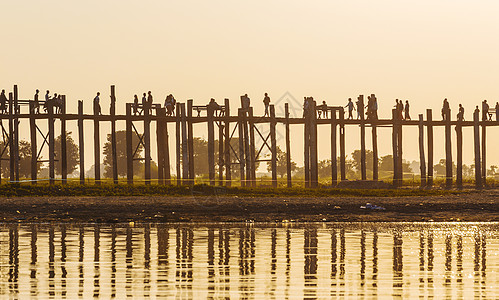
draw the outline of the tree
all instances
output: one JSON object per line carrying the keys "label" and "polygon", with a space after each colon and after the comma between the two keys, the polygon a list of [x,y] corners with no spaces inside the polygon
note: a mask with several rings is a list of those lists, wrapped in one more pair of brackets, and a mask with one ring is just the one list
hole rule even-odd
{"label": "tree", "polygon": [[[19,143],[19,176],[23,178],[27,178],[31,177],[31,145],[28,141],[20,140]],[[10,166],[9,162],[10,157],[9,146],[3,142],[0,142],[0,151],[3,151],[5,148],[5,152],[2,158],[3,158],[1,169],[2,175],[3,177],[8,178],[10,175]],[[41,163],[37,163],[37,173],[41,170]]]}
{"label": "tree", "polygon": [[[79,163],[79,149],[71,136],[72,132],[68,132],[66,136],[66,146],[67,168],[67,174],[72,174],[76,169]],[[60,135],[55,139],[54,144],[54,152],[56,160],[54,165],[55,173],[61,175],[62,173],[62,161],[60,153],[61,153],[61,142],[62,136]]]}
{"label": "tree", "polygon": [[[282,179],[285,174],[287,174],[287,163],[286,152],[282,151],[278,145],[276,148],[276,163],[277,167],[276,172]],[[270,172],[272,171],[272,163],[271,161],[267,161],[267,171]],[[292,165],[290,167],[292,172],[297,169],[296,168],[296,163],[291,160],[290,164]]]}
{"label": "tree", "polygon": [[[379,171],[382,171],[393,172],[393,156],[391,155],[388,155],[380,157],[379,162]],[[411,173],[412,171],[410,167],[410,163],[404,160],[402,163],[402,169],[403,173]]]}
{"label": "tree", "polygon": [[[434,165],[434,170],[435,174],[443,176],[447,175],[446,174],[446,159],[440,159],[438,164]],[[453,161],[452,165],[452,169],[454,175],[455,173],[456,175],[457,167]]]}
{"label": "tree", "polygon": [[[127,172],[127,165],[126,142],[126,130],[116,131],[116,146],[117,160],[118,176],[126,176]],[[111,134],[107,134],[107,141],[104,145],[103,153],[104,155],[104,176],[108,178],[112,178],[112,161]],[[139,136],[133,132],[132,137],[133,152],[137,149],[136,158],[140,158],[143,150],[142,144],[139,144]],[[133,160],[133,167],[134,175],[140,174],[141,169],[142,164],[143,166],[143,161]]]}
{"label": "tree", "polygon": [[[362,170],[361,169],[361,151],[359,150],[354,150],[351,155],[352,157],[352,164],[354,168],[358,171]],[[370,150],[366,150],[366,170],[373,170],[373,152]]]}

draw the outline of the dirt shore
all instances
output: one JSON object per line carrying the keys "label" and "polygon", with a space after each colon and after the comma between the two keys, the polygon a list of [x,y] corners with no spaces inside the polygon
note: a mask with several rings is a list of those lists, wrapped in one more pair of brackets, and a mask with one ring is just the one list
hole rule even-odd
{"label": "dirt shore", "polygon": [[[499,190],[490,190],[486,191],[442,196],[398,197],[279,197],[196,196],[170,197],[159,196],[115,197],[20,197],[0,198],[0,221],[7,222],[175,222],[238,222],[253,221],[257,222],[308,221],[438,221],[499,221]],[[363,209],[367,202],[385,208],[385,210]]]}

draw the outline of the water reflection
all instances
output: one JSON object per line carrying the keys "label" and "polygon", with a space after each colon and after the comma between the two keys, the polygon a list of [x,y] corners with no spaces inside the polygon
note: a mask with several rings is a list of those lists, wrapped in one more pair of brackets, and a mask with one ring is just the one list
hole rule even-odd
{"label": "water reflection", "polygon": [[139,226],[58,224],[0,225],[0,276],[4,279],[0,285],[0,294],[15,298],[111,298],[140,297],[273,299],[300,298],[306,299],[351,297],[356,298],[388,297],[393,298],[497,298],[497,276],[499,269],[499,232],[496,224],[369,224],[337,224],[321,225],[307,224],[282,227],[268,224],[245,225],[223,224],[204,225],[148,224]]}

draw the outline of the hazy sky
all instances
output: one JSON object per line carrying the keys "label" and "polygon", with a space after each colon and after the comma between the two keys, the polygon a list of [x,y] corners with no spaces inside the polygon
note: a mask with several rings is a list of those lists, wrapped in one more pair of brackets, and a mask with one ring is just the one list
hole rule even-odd
{"label": "hazy sky", "polygon": [[[4,1],[1,6],[0,29],[1,44],[0,67],[0,86],[9,90],[14,83],[19,85],[21,98],[31,98],[35,88],[67,94],[69,104],[68,111],[76,112],[77,99],[86,100],[86,110],[90,112],[92,99],[96,91],[101,91],[103,110],[107,113],[109,85],[115,84],[117,88],[119,113],[124,113],[124,103],[131,101],[133,94],[151,90],[157,101],[163,101],[166,94],[172,92],[180,102],[192,98],[196,104],[205,104],[211,96],[217,99],[230,98],[234,109],[239,103],[239,95],[246,93],[251,97],[257,112],[263,111],[263,93],[268,92],[274,102],[288,91],[299,100],[311,95],[318,101],[326,100],[330,105],[344,105],[347,98],[363,94],[377,93],[381,117],[388,117],[395,98],[408,99],[411,103],[413,119],[427,108],[433,108],[437,117],[444,97],[450,98],[454,118],[459,102],[465,106],[467,119],[471,118],[472,108],[485,98],[494,103],[499,100],[497,84],[499,65],[499,17],[499,1],[444,0],[394,1],[381,0],[349,1],[132,1],[92,1]],[[418,158],[411,129],[405,140],[407,159]],[[499,133],[492,129],[489,134],[489,163],[499,163],[499,157],[494,157],[494,135]],[[302,161],[301,137],[295,144],[296,161]],[[325,159],[329,152],[329,144],[323,143],[319,152]],[[465,150],[465,162],[472,162],[472,146]],[[382,154],[389,154],[391,149],[388,142],[381,145]],[[348,146],[352,151],[359,141],[353,141]],[[436,157],[443,157],[443,151],[437,150]],[[391,141],[386,129],[386,140]]]}

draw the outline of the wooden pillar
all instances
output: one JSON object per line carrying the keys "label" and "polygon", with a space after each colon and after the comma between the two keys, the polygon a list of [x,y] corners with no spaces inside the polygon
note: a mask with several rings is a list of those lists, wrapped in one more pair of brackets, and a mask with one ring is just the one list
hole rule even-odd
{"label": "wooden pillar", "polygon": [[80,184],[85,184],[85,180],[84,153],[84,139],[85,141],[84,133],[83,112],[83,101],[79,99],[78,104],[78,128],[79,144],[78,142],[79,150],[79,162],[80,180]]}
{"label": "wooden pillar", "polygon": [[475,185],[477,189],[481,189],[482,188],[482,184],[481,167],[482,166],[481,162],[480,139],[479,117],[479,111],[475,110],[473,115],[474,129],[474,139],[475,171]]}
{"label": "wooden pillar", "polygon": [[35,111],[34,106],[34,102],[30,102],[29,104],[30,108],[30,132],[31,154],[31,183],[36,185],[37,181],[37,167],[38,161],[37,156],[38,152],[37,145],[37,137]]}
{"label": "wooden pillar", "polygon": [[360,118],[360,134],[361,142],[360,140],[361,148],[361,180],[367,180],[366,163],[366,152],[365,131],[365,117],[363,109],[364,107],[364,99],[363,95],[359,95],[358,100],[359,102],[360,100],[360,107],[357,108],[361,110],[360,112],[359,110]]}
{"label": "wooden pillar", "polygon": [[191,99],[187,100],[187,122],[188,146],[187,151],[188,149],[189,163],[189,178],[193,184],[195,176],[194,159],[194,149],[193,142],[194,144],[193,121],[193,101],[194,100]]}
{"label": "wooden pillar", "polygon": [[54,184],[55,182],[55,154],[54,121],[54,114],[53,105],[48,106],[48,124],[49,146],[49,179],[50,184]]}
{"label": "wooden pillar", "polygon": [[134,133],[131,131],[133,130],[132,125],[132,104],[127,102],[126,107],[126,143],[127,165],[127,183],[131,185],[132,183],[133,185],[133,174],[134,176],[133,167],[133,137]]}
{"label": "wooden pillar", "polygon": [[162,118],[164,118],[166,114],[165,108],[156,108],[156,136],[157,154],[158,176],[158,185],[164,185],[165,161],[164,144],[164,140],[163,132],[166,130],[163,126],[164,123]]}
{"label": "wooden pillar", "polygon": [[67,142],[66,119],[66,98],[64,94],[62,97],[62,106],[60,118],[61,122],[61,147],[60,151],[61,169],[62,184],[67,184]]}
{"label": "wooden pillar", "polygon": [[396,109],[392,109],[392,136],[393,168],[393,184],[396,188],[397,187],[399,186],[398,173],[398,162],[399,164],[398,155],[399,154],[398,147],[398,126],[397,121],[398,117]]}
{"label": "wooden pillar", "polygon": [[248,116],[249,106],[247,109],[243,109],[242,113],[243,113],[242,117],[243,129],[243,136],[244,146],[246,174],[246,186],[251,186],[251,177],[252,172],[250,145],[249,137],[248,122]]}
{"label": "wooden pillar", "polygon": [[181,166],[182,162],[181,155],[182,151],[181,146],[182,146],[181,139],[181,103],[176,102],[176,107],[176,148],[176,172],[177,186],[181,186]]}
{"label": "wooden pillar", "polygon": [[[162,141],[163,149],[162,149],[164,165],[164,180],[165,184],[169,185],[171,184],[171,180],[170,167],[171,167],[170,160],[169,145],[168,124],[165,117],[164,121],[161,121],[162,127],[161,136],[162,134]],[[166,115],[166,111],[163,107],[162,112],[162,116]]]}
{"label": "wooden pillar", "polygon": [[310,170],[311,188],[318,188],[318,158],[317,135],[317,122],[316,103],[313,99],[311,102],[310,129]]}
{"label": "wooden pillar", "polygon": [[332,108],[331,113],[331,160],[332,174],[331,172],[332,178],[332,187],[336,186],[338,182],[337,177],[337,123],[336,110]]}
{"label": "wooden pillar", "polygon": [[13,88],[14,106],[14,156],[15,178],[16,182],[19,182],[20,179],[19,164],[19,119],[18,117],[20,113],[20,108],[18,102],[18,88],[15,84]]}
{"label": "wooden pillar", "polygon": [[272,154],[271,154],[272,176],[272,184],[275,189],[277,186],[277,154],[276,133],[276,126],[275,109],[274,105],[270,105],[270,124],[271,150]]}
{"label": "wooden pillar", "polygon": [[[8,104],[9,114],[9,169],[10,181],[13,182],[15,181],[15,141],[14,114],[13,103],[14,105],[13,97],[13,93],[9,93],[9,100]],[[49,155],[50,157],[50,152]]]}
{"label": "wooden pillar", "polygon": [[116,113],[115,108],[116,99],[115,90],[115,86],[111,84],[111,104],[110,108],[111,122],[111,144],[112,166],[112,172],[113,180],[114,184],[118,184],[118,170],[117,151],[116,147],[117,143],[116,136],[116,121],[115,117]]}
{"label": "wooden pillar", "polygon": [[373,181],[378,181],[379,177],[379,173],[378,166],[379,162],[378,161],[378,156],[377,137],[377,124],[376,126],[377,119],[373,119],[371,122],[372,129],[372,133],[373,161]]}
{"label": "wooden pillar", "polygon": [[463,148],[462,141],[463,143],[462,130],[462,120],[458,119],[457,124],[455,129],[456,131],[457,154],[456,184],[459,189],[462,189],[463,185],[462,178],[462,152]]}
{"label": "wooden pillar", "polygon": [[189,158],[188,154],[187,131],[187,124],[186,111],[186,107],[185,103],[181,103],[180,107],[181,109],[181,128],[182,136],[181,134],[182,140],[182,174],[183,184],[193,184],[194,182],[190,180],[189,179]]}
{"label": "wooden pillar", "polygon": [[94,154],[95,180],[95,184],[99,185],[101,183],[100,181],[101,177],[100,170],[100,133],[99,116],[97,111],[94,111],[94,117],[93,115],[94,121]]}
{"label": "wooden pillar", "polygon": [[453,171],[452,169],[453,165],[452,160],[451,135],[451,112],[449,108],[445,113],[446,114],[445,123],[445,141],[446,163],[446,188],[448,189],[452,188],[453,175]]}
{"label": "wooden pillar", "polygon": [[215,185],[215,170],[214,137],[214,109],[212,105],[208,105],[207,110],[207,119],[208,125],[207,123],[208,131],[208,161],[209,177],[209,181],[210,185]]}
{"label": "wooden pillar", "polygon": [[424,143],[424,125],[423,114],[419,114],[419,121],[418,125],[419,135],[419,145],[420,167],[420,187],[423,188],[426,186],[426,164],[425,160]]}
{"label": "wooden pillar", "polygon": [[482,127],[481,146],[481,169],[482,183],[485,188],[487,185],[486,177],[487,173],[486,158],[486,128],[487,122],[486,120],[482,120]]}
{"label": "wooden pillar", "polygon": [[238,137],[239,145],[239,154],[240,176],[240,181],[241,187],[245,187],[245,151],[244,147],[243,118],[243,111],[242,109],[238,109],[238,131],[239,139]]}
{"label": "wooden pillar", "polygon": [[285,122],[286,148],[286,152],[287,182],[287,186],[288,188],[292,187],[292,183],[291,164],[290,141],[290,134],[289,113],[289,104],[285,102]]}
{"label": "wooden pillar", "polygon": [[399,181],[398,186],[402,186],[403,184],[403,150],[403,142],[402,144],[403,138],[403,133],[402,120],[399,118],[397,121],[397,127],[398,125],[397,132],[397,144],[398,156],[397,154],[398,161],[398,165],[397,163],[398,169],[398,176],[397,176]]}
{"label": "wooden pillar", "polygon": [[230,142],[231,137],[230,126],[230,102],[227,98],[223,101],[225,101],[225,123],[224,128],[225,140],[224,138],[225,148],[224,146],[225,154],[224,162],[225,168],[225,174],[226,186],[229,187],[231,186],[231,157],[230,153],[231,149]]}
{"label": "wooden pillar", "polygon": [[250,183],[252,187],[256,187],[256,155],[255,151],[256,147],[255,142],[255,131],[254,124],[253,111],[253,107],[249,107],[248,114],[249,136],[249,150],[250,156],[249,154],[250,160]]}
{"label": "wooden pillar", "polygon": [[219,128],[218,137],[218,144],[219,148],[218,155],[218,172],[219,186],[223,186],[224,184],[224,175],[223,177],[224,171],[224,126],[222,120],[222,114],[221,116],[222,111],[220,111],[220,114],[218,122],[218,130]]}
{"label": "wooden pillar", "polygon": [[151,115],[150,117],[151,111],[151,107],[148,103],[144,109],[144,131],[143,135],[144,147],[145,160],[144,161],[144,170],[145,184],[147,185],[151,183],[151,154],[150,131]]}
{"label": "wooden pillar", "polygon": [[427,187],[430,188],[433,186],[433,127],[432,114],[432,110],[428,108],[426,112],[427,116],[427,134],[428,162],[427,183]]}
{"label": "wooden pillar", "polygon": [[310,186],[310,104],[307,111],[305,111],[304,116],[304,172],[305,188],[309,188]]}
{"label": "wooden pillar", "polygon": [[345,146],[345,130],[344,109],[342,106],[340,109],[339,123],[340,125],[340,176],[342,181],[346,180],[346,166],[345,159],[346,161]]}

